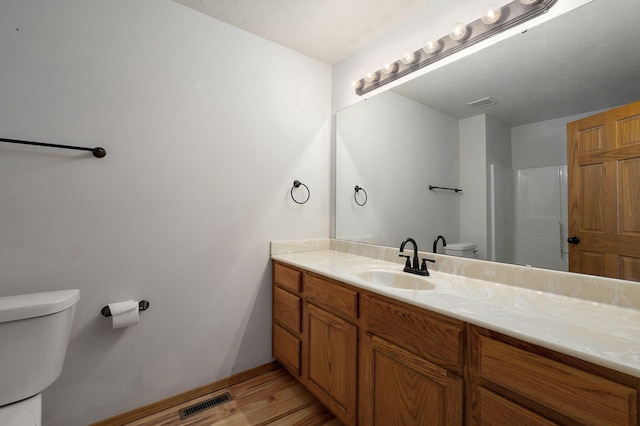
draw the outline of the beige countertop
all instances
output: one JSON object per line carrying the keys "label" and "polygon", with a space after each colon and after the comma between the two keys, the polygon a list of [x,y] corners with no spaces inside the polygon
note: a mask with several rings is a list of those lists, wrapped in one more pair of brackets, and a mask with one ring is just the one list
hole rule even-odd
{"label": "beige countertop", "polygon": [[427,278],[434,288],[429,290],[407,290],[374,283],[359,277],[361,273],[372,270],[402,271],[402,264],[333,250],[319,250],[284,254],[272,254],[273,259],[380,294],[480,326],[640,378],[640,310],[613,305],[459,275],[432,270],[431,276]]}

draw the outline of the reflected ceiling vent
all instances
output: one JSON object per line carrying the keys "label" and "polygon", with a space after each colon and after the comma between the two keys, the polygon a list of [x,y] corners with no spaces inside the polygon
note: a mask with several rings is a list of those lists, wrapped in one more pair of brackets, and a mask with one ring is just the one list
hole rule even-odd
{"label": "reflected ceiling vent", "polygon": [[496,100],[490,97],[483,97],[485,98],[478,99],[467,103],[469,106],[477,109],[487,107],[496,104],[497,102]]}

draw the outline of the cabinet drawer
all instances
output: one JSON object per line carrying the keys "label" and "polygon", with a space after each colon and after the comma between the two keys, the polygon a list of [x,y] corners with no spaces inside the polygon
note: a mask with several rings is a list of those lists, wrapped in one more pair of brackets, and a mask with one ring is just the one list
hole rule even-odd
{"label": "cabinet drawer", "polygon": [[278,287],[273,287],[273,313],[274,319],[291,330],[297,333],[301,333],[301,298]]}
{"label": "cabinet drawer", "polygon": [[637,393],[634,389],[578,369],[520,349],[484,336],[480,336],[479,347],[479,363],[480,377],[490,381],[587,425],[620,425],[637,424]]}
{"label": "cabinet drawer", "polygon": [[417,309],[389,301],[368,294],[361,298],[361,313],[363,317],[368,331],[413,353],[454,371],[461,372],[463,357],[464,322],[447,318],[438,314]]}
{"label": "cabinet drawer", "polygon": [[305,275],[304,290],[307,300],[322,306],[326,308],[330,311],[348,318],[358,318],[358,292],[338,285],[318,277],[310,275]]}
{"label": "cabinet drawer", "polygon": [[279,325],[274,323],[273,326],[273,357],[279,361],[293,374],[300,376],[301,344],[299,339],[291,334]]}
{"label": "cabinet drawer", "polygon": [[532,426],[557,426],[557,424],[543,417],[489,391],[481,388],[479,391],[479,400],[480,426],[504,426],[506,421],[514,424]]}
{"label": "cabinet drawer", "polygon": [[294,293],[300,293],[301,272],[278,263],[273,263],[273,269],[274,283]]}

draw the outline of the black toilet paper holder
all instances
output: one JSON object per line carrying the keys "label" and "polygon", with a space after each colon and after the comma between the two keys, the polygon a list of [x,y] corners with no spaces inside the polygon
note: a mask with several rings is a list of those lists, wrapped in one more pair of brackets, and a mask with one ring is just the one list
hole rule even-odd
{"label": "black toilet paper holder", "polygon": [[[138,302],[139,311],[144,311],[148,309],[150,305],[149,301],[147,300],[142,300]],[[105,317],[111,317],[112,315],[109,306],[104,306],[101,310],[101,314]]]}

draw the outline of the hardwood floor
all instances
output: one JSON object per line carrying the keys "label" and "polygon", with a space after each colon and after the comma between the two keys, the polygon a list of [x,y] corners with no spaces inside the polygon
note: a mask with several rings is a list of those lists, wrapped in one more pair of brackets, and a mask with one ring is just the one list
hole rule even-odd
{"label": "hardwood floor", "polygon": [[[199,397],[179,405],[162,410],[137,420],[125,423],[128,426],[159,426],[181,425],[198,426],[225,425],[243,426],[247,425],[256,426],[262,425],[341,426],[343,425],[294,378],[282,368],[278,368],[204,396]],[[209,399],[229,391],[233,400],[203,411],[180,421],[179,410]]]}

